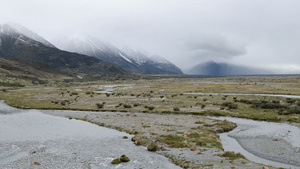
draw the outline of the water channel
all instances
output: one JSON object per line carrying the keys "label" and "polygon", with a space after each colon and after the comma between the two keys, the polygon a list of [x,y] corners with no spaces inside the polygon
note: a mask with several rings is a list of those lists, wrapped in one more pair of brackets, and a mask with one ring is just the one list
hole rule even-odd
{"label": "water channel", "polygon": [[286,168],[299,169],[300,167],[300,129],[299,127],[284,123],[280,123],[257,121],[246,119],[227,117],[210,117],[212,118],[222,120],[227,120],[232,122],[237,123],[238,127],[233,130],[229,132],[220,134],[224,150],[238,152],[244,155],[248,159],[255,162],[273,166],[278,168],[282,167]]}

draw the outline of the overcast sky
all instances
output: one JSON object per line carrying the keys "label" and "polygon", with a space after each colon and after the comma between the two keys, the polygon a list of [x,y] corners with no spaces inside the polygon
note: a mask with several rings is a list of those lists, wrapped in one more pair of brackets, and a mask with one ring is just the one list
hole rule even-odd
{"label": "overcast sky", "polygon": [[58,35],[67,31],[81,31],[113,43],[129,45],[142,48],[151,53],[161,55],[184,70],[196,64],[211,60],[215,61],[277,69],[279,73],[300,73],[300,0],[28,0],[1,0],[0,11],[0,23],[13,22],[18,23],[32,30],[50,41]]}

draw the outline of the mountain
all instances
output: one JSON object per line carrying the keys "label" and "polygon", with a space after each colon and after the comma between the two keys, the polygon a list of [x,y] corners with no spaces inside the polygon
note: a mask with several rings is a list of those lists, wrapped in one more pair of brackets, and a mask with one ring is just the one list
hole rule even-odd
{"label": "mountain", "polygon": [[213,61],[212,61],[204,63],[200,64],[199,64],[195,66],[188,71],[187,70],[187,74],[195,75],[214,76],[224,76],[243,75],[251,75],[266,74],[270,74],[270,72],[266,70],[258,68],[254,68],[245,66],[241,66],[225,63],[217,63]]}
{"label": "mountain", "polygon": [[11,59],[25,60],[30,62],[46,64],[50,66],[51,68],[71,74],[75,74],[82,73],[92,75],[98,75],[107,76],[117,74],[121,75],[129,72],[121,68],[108,63],[102,61],[96,58],[80,54],[64,51],[57,49],[54,45],[44,44],[42,39],[38,38],[36,35],[34,40],[24,34],[19,30],[7,24],[2,24],[4,25],[0,25],[0,57]]}
{"label": "mountain", "polygon": [[52,44],[36,33],[21,25],[16,23],[6,23],[7,27],[8,25],[7,29],[13,29],[9,32],[14,32],[19,34],[24,35],[34,40],[44,44],[45,45],[49,47],[56,48],[53,44]]}
{"label": "mountain", "polygon": [[182,74],[182,71],[172,63],[158,56],[152,56],[140,51],[129,48],[119,48],[108,42],[103,42],[96,38],[80,33],[75,33],[69,36],[61,36],[53,41],[55,45],[62,50],[65,50],[70,52],[74,52],[94,57],[129,70],[134,72],[145,73],[149,73],[149,74],[153,73],[158,74],[162,73],[169,74]]}
{"label": "mountain", "polygon": [[177,66],[165,59],[157,55],[152,55],[147,53],[147,52],[127,47],[121,47],[122,51],[127,55],[129,59],[133,60],[135,65],[137,66],[139,71],[145,73],[153,73],[174,74],[182,74],[182,71]]}

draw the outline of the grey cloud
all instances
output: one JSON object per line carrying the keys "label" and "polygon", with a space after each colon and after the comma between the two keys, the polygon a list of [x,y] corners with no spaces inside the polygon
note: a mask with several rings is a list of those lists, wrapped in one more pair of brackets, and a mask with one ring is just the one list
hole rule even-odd
{"label": "grey cloud", "polygon": [[186,50],[190,51],[194,53],[194,55],[198,54],[198,57],[204,56],[218,58],[218,57],[223,58],[230,58],[234,57],[241,56],[247,53],[247,51],[245,45],[239,44],[235,42],[231,42],[221,37],[217,38],[213,38],[208,37],[204,38],[202,37],[196,38],[198,39],[192,38],[187,40],[184,45],[185,45]]}
{"label": "grey cloud", "polygon": [[187,68],[196,62],[207,60],[220,60],[237,64],[266,66],[273,65],[284,67],[294,64],[300,67],[299,57],[300,31],[300,1],[296,0],[283,1],[279,0],[228,0],[224,1],[196,0],[116,0],[111,1],[107,0],[38,0],[31,1],[17,0],[1,1],[0,10],[0,24],[9,21],[19,23],[30,29],[49,40],[64,31],[73,30],[86,32],[103,40],[107,40],[113,43],[123,43],[130,46],[135,45],[155,54],[160,55],[182,68]]}

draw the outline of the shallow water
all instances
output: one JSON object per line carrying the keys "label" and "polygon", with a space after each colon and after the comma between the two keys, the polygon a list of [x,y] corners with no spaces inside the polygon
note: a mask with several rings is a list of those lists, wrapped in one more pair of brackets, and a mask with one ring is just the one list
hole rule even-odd
{"label": "shallow water", "polygon": [[[134,145],[130,140],[132,136],[122,132],[117,131],[74,119],[70,120],[66,118],[53,116],[44,114],[37,110],[21,110],[10,107],[1,101],[0,104],[0,168],[30,168],[34,162],[39,162],[42,168],[150,168],[180,168],[173,164],[166,158],[156,153],[147,151],[145,147],[139,147]],[[119,157],[124,154],[132,160],[127,163],[122,163],[119,165],[113,165],[109,163],[114,159]],[[128,139],[123,139],[122,136],[128,136]]]}
{"label": "shallow water", "polygon": [[293,98],[300,98],[300,96],[296,95],[287,95],[271,94],[249,94],[233,93],[185,93],[183,94],[199,95],[226,95],[241,96],[239,95],[246,96],[259,96],[274,97],[278,97]]}
{"label": "shallow water", "polygon": [[224,150],[229,151],[240,152],[248,159],[255,162],[262,163],[267,165],[271,165],[276,167],[293,168],[300,168],[300,128],[288,124],[282,123],[278,123],[257,121],[245,119],[236,118],[228,117],[213,117],[211,118],[223,120],[225,119],[232,122],[237,123],[238,127],[228,133],[224,133],[220,134]]}

